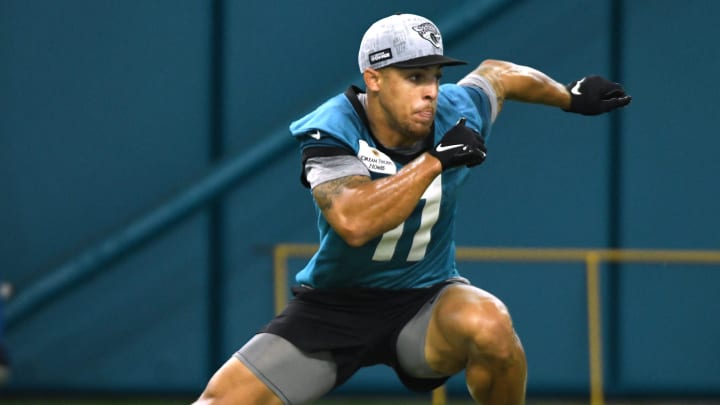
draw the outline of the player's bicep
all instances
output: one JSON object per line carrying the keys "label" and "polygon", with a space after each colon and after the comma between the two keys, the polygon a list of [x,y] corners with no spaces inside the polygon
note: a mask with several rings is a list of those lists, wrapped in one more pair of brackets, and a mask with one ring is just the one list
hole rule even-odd
{"label": "player's bicep", "polygon": [[487,79],[473,72],[461,79],[457,84],[465,89],[480,113],[483,119],[484,126],[494,123],[499,112],[500,106],[494,88]]}
{"label": "player's bicep", "polygon": [[319,184],[312,189],[313,196],[320,210],[325,214],[327,219],[330,220],[332,216],[329,212],[336,205],[336,201],[347,191],[357,186],[371,181],[370,177],[361,175],[353,175],[330,180]]}
{"label": "player's bicep", "polygon": [[371,181],[370,173],[365,165],[355,156],[348,155],[320,156],[316,155],[308,158],[305,162],[304,168],[307,180],[311,188],[318,207],[324,212],[329,220],[326,210],[331,209],[346,190],[359,184]]}
{"label": "player's bicep", "polygon": [[494,117],[501,110],[507,95],[507,91],[506,84],[503,78],[503,73],[511,68],[512,64],[508,62],[490,60],[486,60],[477,67],[470,75],[475,75],[480,76],[489,88],[490,92],[485,91],[489,96],[493,97],[496,110]]}

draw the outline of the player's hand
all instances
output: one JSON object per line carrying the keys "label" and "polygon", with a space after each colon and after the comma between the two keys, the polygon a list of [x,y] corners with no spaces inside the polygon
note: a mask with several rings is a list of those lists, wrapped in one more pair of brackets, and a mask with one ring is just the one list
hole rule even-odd
{"label": "player's hand", "polygon": [[440,142],[431,149],[429,153],[441,161],[443,171],[453,167],[464,166],[471,167],[481,164],[485,160],[487,151],[485,145],[484,140],[478,132],[465,126],[466,118],[461,118],[456,125],[446,132]]}
{"label": "player's hand", "polygon": [[565,111],[588,115],[598,115],[629,104],[631,100],[631,96],[627,95],[621,84],[611,82],[600,76],[592,75],[570,83],[566,87],[571,96],[571,104],[569,109],[565,109]]}

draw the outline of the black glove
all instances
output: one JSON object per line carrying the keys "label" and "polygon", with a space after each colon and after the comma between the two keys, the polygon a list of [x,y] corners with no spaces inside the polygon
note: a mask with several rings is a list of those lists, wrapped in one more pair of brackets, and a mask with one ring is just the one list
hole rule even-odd
{"label": "black glove", "polygon": [[446,132],[440,142],[436,146],[429,150],[430,154],[440,160],[443,170],[464,165],[470,167],[483,163],[486,157],[486,149],[484,140],[477,131],[465,126],[466,118],[461,118],[456,125]]}
{"label": "black glove", "polygon": [[629,104],[631,100],[631,96],[627,95],[621,85],[617,83],[611,82],[600,76],[586,76],[578,81],[574,81],[566,86],[571,95],[571,104],[569,109],[563,111],[578,113],[586,115],[598,115]]}

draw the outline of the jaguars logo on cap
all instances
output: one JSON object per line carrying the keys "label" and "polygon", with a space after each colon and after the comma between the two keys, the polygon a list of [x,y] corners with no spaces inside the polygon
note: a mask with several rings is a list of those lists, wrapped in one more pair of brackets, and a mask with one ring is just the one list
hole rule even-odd
{"label": "jaguars logo on cap", "polygon": [[422,24],[412,27],[414,31],[418,32],[419,35],[424,39],[428,41],[436,48],[441,48],[441,37],[439,32],[435,26],[427,22]]}

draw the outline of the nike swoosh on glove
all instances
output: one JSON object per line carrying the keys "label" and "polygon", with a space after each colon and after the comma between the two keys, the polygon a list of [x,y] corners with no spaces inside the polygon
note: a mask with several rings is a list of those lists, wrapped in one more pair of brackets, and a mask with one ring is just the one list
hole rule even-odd
{"label": "nike swoosh on glove", "polygon": [[631,102],[632,97],[626,93],[624,89],[620,84],[612,82],[600,76],[591,75],[565,85],[571,96],[571,104],[569,108],[564,111],[588,115],[596,115],[608,112],[627,105]]}
{"label": "nike swoosh on glove", "polygon": [[466,118],[461,118],[456,125],[446,132],[441,140],[438,144],[428,151],[433,156],[441,162],[443,170],[455,167],[462,166],[472,167],[483,163],[486,157],[487,150],[485,146],[484,140],[480,134],[472,128],[466,127]]}

